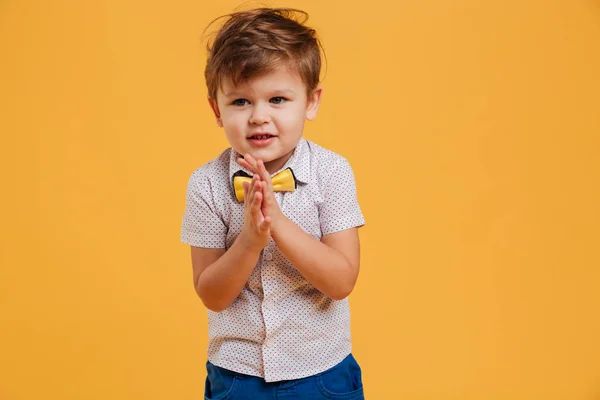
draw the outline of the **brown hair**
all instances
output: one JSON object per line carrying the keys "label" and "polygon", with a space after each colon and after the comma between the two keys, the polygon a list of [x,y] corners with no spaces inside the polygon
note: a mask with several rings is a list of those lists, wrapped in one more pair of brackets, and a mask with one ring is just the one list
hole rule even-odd
{"label": "brown hair", "polygon": [[219,30],[212,42],[207,43],[208,58],[205,70],[205,76],[209,97],[216,100],[217,90],[221,87],[223,77],[229,77],[235,87],[255,76],[272,71],[283,63],[297,72],[307,87],[307,93],[309,97],[319,83],[321,64],[320,49],[322,49],[315,30],[304,25],[309,16],[305,11],[288,8],[257,8],[249,10],[236,12],[215,19],[209,25],[222,18],[229,17]]}

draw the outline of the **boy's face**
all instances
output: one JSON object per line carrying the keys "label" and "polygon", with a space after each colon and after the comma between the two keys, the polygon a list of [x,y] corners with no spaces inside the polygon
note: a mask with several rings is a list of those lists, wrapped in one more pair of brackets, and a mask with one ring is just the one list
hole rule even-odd
{"label": "boy's face", "polygon": [[302,135],[305,119],[311,120],[316,117],[322,90],[319,86],[311,96],[307,98],[306,87],[299,75],[284,66],[273,71],[250,79],[234,88],[230,79],[223,79],[222,88],[218,90],[216,103],[212,98],[209,102],[216,116],[218,125],[224,128],[227,139],[235,151],[243,155],[248,153],[256,159],[262,159],[269,173],[273,173],[280,169],[291,156]]}

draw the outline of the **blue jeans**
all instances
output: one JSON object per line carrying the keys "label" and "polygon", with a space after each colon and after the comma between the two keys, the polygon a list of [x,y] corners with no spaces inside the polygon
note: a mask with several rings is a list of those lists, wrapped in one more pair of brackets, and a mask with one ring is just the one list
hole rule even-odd
{"label": "blue jeans", "polygon": [[264,378],[242,374],[218,367],[207,361],[207,375],[205,387],[205,400],[319,400],[323,399],[330,400],[364,400],[363,388],[360,367],[351,353],[343,361],[330,369],[312,376],[295,380],[287,380],[275,382],[265,382]]}

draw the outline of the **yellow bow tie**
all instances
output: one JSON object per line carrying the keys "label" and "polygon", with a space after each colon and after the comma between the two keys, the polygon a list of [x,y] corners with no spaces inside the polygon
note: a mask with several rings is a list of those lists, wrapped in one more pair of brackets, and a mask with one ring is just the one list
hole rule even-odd
{"label": "yellow bow tie", "polygon": [[[287,168],[273,176],[271,179],[274,191],[288,191],[292,192],[296,189],[297,185],[293,172],[291,168]],[[233,183],[235,194],[238,201],[244,201],[244,196],[243,181],[250,183],[253,178],[244,171],[240,170],[234,173]]]}

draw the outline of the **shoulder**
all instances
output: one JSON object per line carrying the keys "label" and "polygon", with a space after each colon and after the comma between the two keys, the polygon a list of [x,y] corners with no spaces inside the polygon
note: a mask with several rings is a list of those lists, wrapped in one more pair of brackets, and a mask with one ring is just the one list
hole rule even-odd
{"label": "shoulder", "polygon": [[223,151],[214,159],[202,165],[193,171],[189,179],[188,186],[197,188],[198,190],[215,188],[228,183],[229,165],[230,156],[232,149],[228,148]]}
{"label": "shoulder", "polygon": [[345,173],[352,171],[349,161],[343,156],[312,141],[306,140],[307,145],[311,156],[311,169],[321,182],[328,181],[332,175],[341,171]]}

